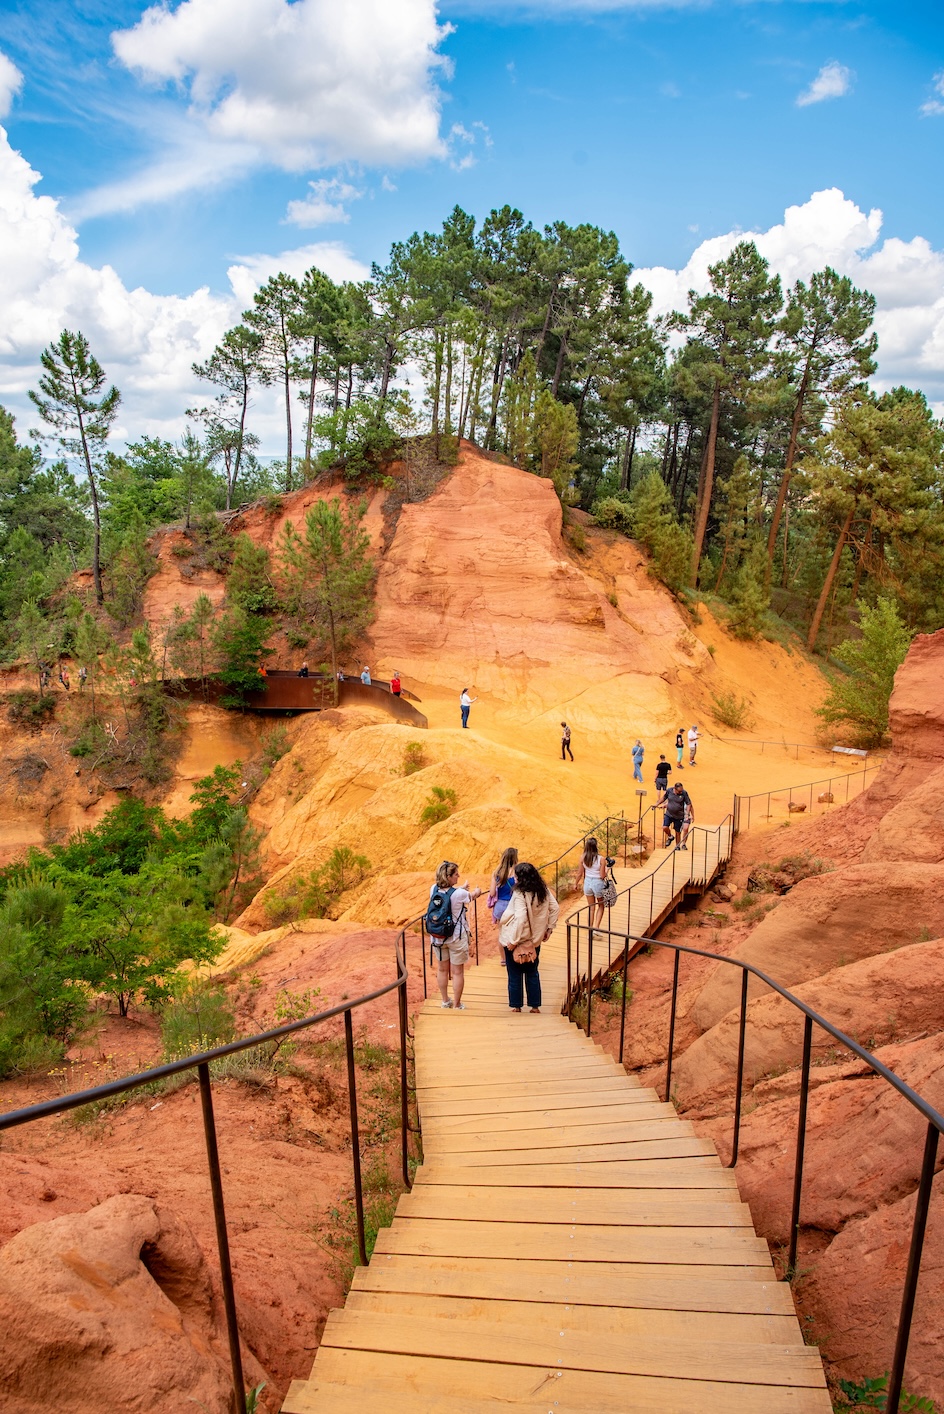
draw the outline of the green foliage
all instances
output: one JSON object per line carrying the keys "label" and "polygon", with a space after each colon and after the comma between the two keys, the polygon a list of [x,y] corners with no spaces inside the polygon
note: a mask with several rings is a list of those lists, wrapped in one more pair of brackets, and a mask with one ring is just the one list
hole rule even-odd
{"label": "green foliage", "polygon": [[597,524],[605,528],[628,531],[633,523],[632,511],[628,502],[614,496],[610,496],[597,501],[593,505],[592,512]]}
{"label": "green foliage", "polygon": [[75,954],[63,930],[69,893],[35,871],[23,871],[18,881],[6,890],[0,909],[0,1076],[46,1066],[57,1058],[80,1025],[88,1009],[88,993],[80,959]]}
{"label": "green foliage", "polygon": [[10,693],[7,697],[8,708],[7,715],[11,722],[28,730],[40,730],[55,713],[57,699],[52,695],[43,695],[27,690],[21,690]]}
{"label": "green foliage", "polygon": [[889,702],[896,671],[904,660],[910,640],[910,634],[902,622],[894,602],[888,598],[880,598],[874,607],[863,606],[860,613],[861,640],[846,640],[835,651],[835,656],[849,671],[849,678],[834,680],[824,704],[816,711],[826,725],[844,725],[860,746],[880,745],[887,735]]}
{"label": "green foliage", "polygon": [[735,637],[744,640],[754,640],[760,637],[766,621],[770,599],[769,590],[765,587],[766,553],[762,544],[759,540],[743,561],[735,579],[729,595],[728,627]]}
{"label": "green foliage", "polygon": [[411,741],[404,747],[402,772],[405,776],[413,774],[423,769],[426,763],[425,754],[422,744],[417,741]]}
{"label": "green foliage", "polygon": [[671,589],[678,590],[687,582],[692,549],[691,535],[680,526],[667,487],[658,472],[652,470],[633,488],[628,505],[630,533],[646,547],[652,557],[651,571]]}
{"label": "green foliage", "polygon": [[329,649],[332,671],[336,679],[341,653],[354,644],[373,618],[372,594],[375,575],[368,536],[361,527],[367,504],[363,501],[343,505],[337,497],[328,502],[319,500],[306,514],[304,532],[300,535],[291,521],[286,525],[279,549],[280,565],[285,587],[283,596],[289,611],[304,621],[317,639],[319,650]]}
{"label": "green foliage", "polygon": [[250,614],[258,614],[270,612],[278,607],[278,597],[271,581],[270,551],[264,546],[256,546],[249,535],[243,532],[236,539],[232,562],[227,578],[226,591],[228,602]]}
{"label": "green foliage", "polygon": [[275,766],[291,749],[291,744],[287,727],[279,722],[267,732],[262,741],[262,761],[263,769],[267,775],[273,770]]}
{"label": "green foliage", "polygon": [[[889,1376],[887,1371],[883,1376],[864,1380],[860,1382],[840,1379],[839,1386],[844,1402],[839,1408],[856,1409],[878,1409],[883,1411],[886,1407]],[[930,1398],[911,1395],[903,1390],[899,1402],[899,1414],[935,1414],[936,1406]]]}
{"label": "green foliage", "polygon": [[711,713],[715,721],[733,730],[749,730],[753,725],[753,711],[747,698],[739,698],[732,690],[712,695]]}
{"label": "green foliage", "polygon": [[211,630],[211,643],[219,661],[219,677],[228,689],[220,702],[225,707],[244,707],[247,693],[265,689],[265,682],[258,671],[269,651],[266,645],[271,628],[265,619],[235,606],[229,606]]}
{"label": "green foliage", "polygon": [[421,823],[430,826],[443,822],[453,813],[457,804],[457,796],[455,790],[433,785],[427,803],[422,812],[420,818]]}
{"label": "green foliage", "polygon": [[106,581],[108,588],[106,603],[110,615],[121,627],[126,627],[140,616],[147,582],[157,569],[157,559],[149,547],[147,529],[143,517],[136,511],[111,557],[107,568]]}
{"label": "green foliage", "polygon": [[371,867],[369,859],[344,846],[334,847],[326,862],[307,874],[295,877],[286,889],[271,894],[264,900],[267,919],[273,927],[301,917],[324,918],[343,893],[361,883]]}
{"label": "green foliage", "polygon": [[164,1006],[161,1016],[161,1032],[165,1061],[172,1061],[226,1044],[235,1038],[236,1030],[234,1013],[224,987],[219,982],[197,978],[188,978]]}

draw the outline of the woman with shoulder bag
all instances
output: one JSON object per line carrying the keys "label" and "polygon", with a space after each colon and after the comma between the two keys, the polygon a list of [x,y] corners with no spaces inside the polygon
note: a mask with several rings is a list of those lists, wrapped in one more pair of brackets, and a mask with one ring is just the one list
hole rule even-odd
{"label": "woman with shoulder bag", "polygon": [[559,914],[559,904],[536,868],[531,863],[518,863],[516,870],[516,883],[509,903],[501,922],[499,938],[506,953],[509,1005],[514,1012],[521,1012],[525,990],[531,1013],[539,1013],[542,999],[539,971],[540,947],[555,928]]}

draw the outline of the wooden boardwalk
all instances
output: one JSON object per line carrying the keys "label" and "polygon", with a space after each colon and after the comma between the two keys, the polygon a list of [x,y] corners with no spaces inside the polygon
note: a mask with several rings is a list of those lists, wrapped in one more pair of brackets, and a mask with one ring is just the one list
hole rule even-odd
{"label": "wooden boardwalk", "polygon": [[425,1003],[416,1026],[416,1071],[425,1158],[412,1192],[400,1199],[393,1227],[380,1232],[370,1265],[357,1271],[344,1309],[330,1314],[309,1381],[295,1381],[282,1408],[289,1414],[443,1414],[502,1409],[531,1414],[761,1414],[831,1414],[819,1353],[803,1342],[788,1285],[776,1282],[766,1243],[756,1236],[732,1174],[722,1168],[712,1145],[557,1013],[565,984],[564,921],[541,952],[545,1007],[540,1016],[508,1011],[504,972],[495,956],[468,970],[464,1012],[442,1011],[437,997]]}

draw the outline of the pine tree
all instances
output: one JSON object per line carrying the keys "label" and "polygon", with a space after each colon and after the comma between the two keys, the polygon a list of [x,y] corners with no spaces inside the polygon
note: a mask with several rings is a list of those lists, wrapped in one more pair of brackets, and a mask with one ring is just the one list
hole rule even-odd
{"label": "pine tree", "polygon": [[677,591],[686,583],[691,561],[692,537],[679,524],[668,489],[658,472],[650,471],[632,490],[628,504],[630,515],[630,534],[646,546],[653,558],[651,570],[670,588]]}
{"label": "pine tree", "polygon": [[263,545],[257,545],[247,533],[241,532],[235,542],[233,558],[226,582],[227,601],[251,613],[264,613],[277,608],[278,597],[272,583],[270,556],[268,549]]}
{"label": "pine tree", "polygon": [[287,523],[279,549],[280,566],[285,584],[284,599],[290,611],[303,617],[323,646],[329,649],[335,683],[337,679],[340,653],[356,642],[373,617],[372,596],[375,568],[369,554],[370,542],[361,525],[367,507],[364,501],[342,507],[338,497],[329,502],[317,501],[306,514],[303,536],[298,534],[291,520]]}
{"label": "pine tree", "polygon": [[766,567],[766,550],[762,541],[758,539],[750,552],[743,561],[735,580],[729,598],[729,610],[728,625],[734,636],[740,639],[753,640],[760,636],[769,604],[769,590],[765,587]]}
{"label": "pine tree", "polygon": [[888,732],[889,704],[896,671],[905,659],[911,637],[901,620],[893,600],[881,597],[872,609],[863,605],[860,615],[861,640],[846,640],[835,649],[834,657],[849,670],[850,677],[833,681],[828,697],[817,712],[826,724],[845,724],[852,728],[858,745],[875,746],[882,744]]}

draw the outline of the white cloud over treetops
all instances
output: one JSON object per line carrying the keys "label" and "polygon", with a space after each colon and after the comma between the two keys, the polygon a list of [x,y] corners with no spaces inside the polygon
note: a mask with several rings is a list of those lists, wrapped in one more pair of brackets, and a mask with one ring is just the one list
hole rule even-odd
{"label": "white cloud over treetops", "polygon": [[17,66],[0,50],[0,118],[6,117],[10,110],[14,98],[21,89],[23,84],[23,76]]}
{"label": "white cloud over treetops", "polygon": [[851,70],[833,60],[822,67],[807,89],[802,92],[796,99],[797,106],[802,107],[845,96],[849,92],[854,75]]}
{"label": "white cloud over treetops", "polygon": [[734,231],[701,242],[681,271],[662,267],[636,270],[633,276],[653,292],[653,313],[662,314],[686,308],[689,289],[702,293],[709,289],[708,267],[727,256],[739,240],[752,239],[786,286],[828,264],[874,294],[878,302],[875,324],[879,339],[877,386],[884,388],[903,383],[922,389],[936,404],[944,400],[944,253],[934,250],[923,236],[906,241],[892,236],[879,243],[884,214],[876,208],[866,214],[837,188],[815,192],[807,202],[787,208],[783,222],[762,232]]}
{"label": "white cloud over treetops", "polygon": [[433,77],[450,66],[437,49],[451,30],[437,23],[434,0],[187,0],[175,7],[152,5],[134,27],[113,34],[114,51],[121,62],[151,83],[176,85],[190,96],[190,114],[216,141],[254,147],[262,158],[290,171],[350,162],[399,165],[445,154],[439,131],[441,97]]}
{"label": "white cloud over treetops", "polygon": [[[336,279],[362,279],[369,273],[344,247],[329,241],[271,255],[249,255],[234,262],[227,271],[231,291],[217,294],[204,287],[187,294],[157,295],[141,287],[128,289],[112,266],[94,267],[81,259],[77,234],[54,198],[33,192],[40,175],[9,144],[5,130],[0,126],[0,306],[5,314],[0,327],[0,402],[16,414],[21,436],[37,420],[26,391],[37,382],[39,352],[66,327],[83,330],[107,375],[122,391],[123,402],[115,434],[120,441],[147,433],[172,437],[183,431],[185,407],[206,399],[208,389],[194,378],[191,365],[206,358],[226,328],[236,322],[261,283],[280,269],[299,275],[314,264]],[[279,452],[279,413],[261,394],[256,420],[268,452]]]}
{"label": "white cloud over treetops", "polygon": [[[130,290],[111,266],[96,267],[82,260],[77,235],[54,198],[33,191],[39,176],[12,147],[0,127],[0,309],[0,401],[18,416],[21,435],[36,421],[26,393],[37,381],[39,353],[65,327],[81,330],[124,397],[117,437],[134,439],[145,433],[174,437],[183,430],[185,409],[208,393],[193,377],[191,363],[205,359],[225,329],[237,320],[258,286],[279,269],[298,275],[314,264],[336,279],[361,279],[368,273],[341,243],[319,242],[271,254],[248,255],[234,261],[227,270],[230,291],[215,294],[206,287],[184,294],[158,295],[140,287]],[[877,209],[866,214],[836,189],[816,193],[807,202],[787,209],[783,222],[759,233],[731,232],[700,243],[683,270],[656,267],[636,271],[634,276],[653,291],[656,314],[685,307],[688,290],[708,288],[708,266],[726,255],[748,233],[787,285],[828,263],[876,293],[881,387],[901,382],[922,388],[933,400],[944,400],[944,253],[934,250],[924,237],[880,239],[883,215]],[[253,417],[266,453],[280,454],[282,434],[278,407],[260,393]]]}

